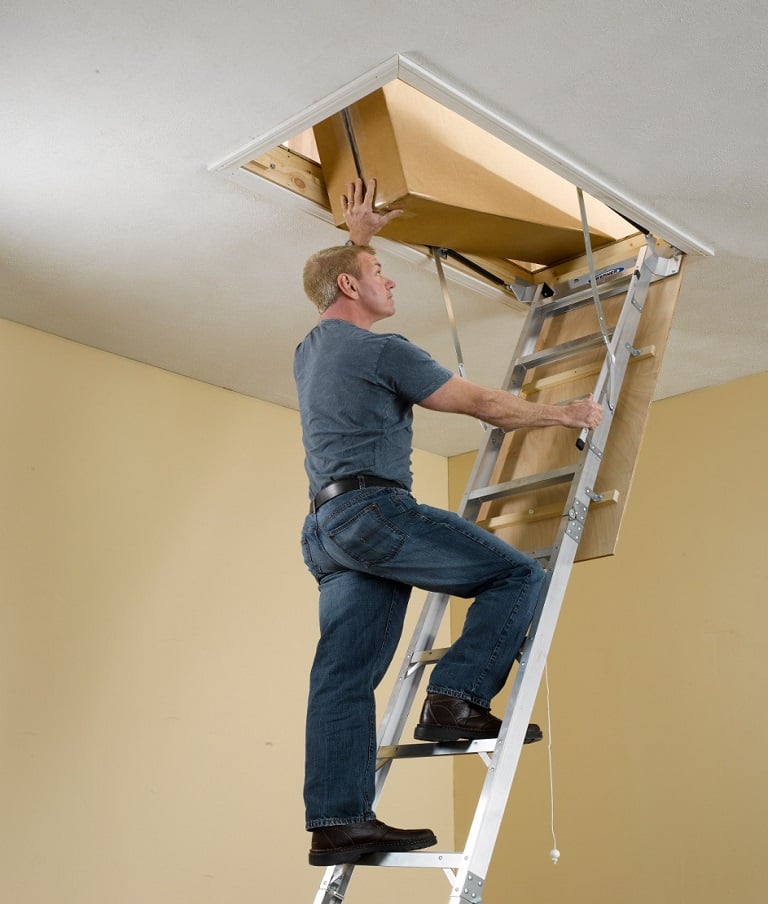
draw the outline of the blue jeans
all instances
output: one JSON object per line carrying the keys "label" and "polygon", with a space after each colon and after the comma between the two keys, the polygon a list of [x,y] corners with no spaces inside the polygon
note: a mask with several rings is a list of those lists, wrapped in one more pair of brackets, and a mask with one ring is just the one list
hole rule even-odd
{"label": "blue jeans", "polygon": [[408,491],[394,487],[373,487],[350,491],[327,502],[306,519],[302,535],[303,557],[319,586],[320,638],[311,672],[306,734],[306,769],[304,793],[307,828],[363,822],[374,818],[376,723],[374,691],[389,666],[399,640],[412,586],[474,600],[468,611],[462,633],[434,668],[427,690],[461,698],[486,708],[505,683],[531,621],[544,576],[539,564],[459,515],[417,503]]}

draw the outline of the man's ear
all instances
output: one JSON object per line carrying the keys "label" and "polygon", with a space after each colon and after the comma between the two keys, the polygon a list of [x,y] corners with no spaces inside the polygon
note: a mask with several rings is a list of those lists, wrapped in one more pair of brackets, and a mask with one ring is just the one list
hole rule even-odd
{"label": "man's ear", "polygon": [[337,285],[340,291],[346,296],[353,297],[356,292],[356,285],[352,276],[346,273],[341,273],[337,278]]}

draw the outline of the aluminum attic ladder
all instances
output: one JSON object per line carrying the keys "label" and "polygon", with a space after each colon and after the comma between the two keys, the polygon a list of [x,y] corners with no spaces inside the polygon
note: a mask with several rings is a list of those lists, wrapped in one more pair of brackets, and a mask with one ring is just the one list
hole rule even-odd
{"label": "aluminum attic ladder", "polygon": [[[449,599],[445,594],[428,594],[379,729],[377,801],[393,761],[403,758],[479,754],[488,768],[464,850],[368,854],[356,863],[327,867],[314,904],[337,904],[343,899],[355,865],[393,866],[443,869],[451,885],[449,904],[481,904],[488,869],[570,575],[591,503],[598,499],[594,489],[628,363],[638,353],[633,344],[651,282],[678,273],[682,255],[662,256],[654,237],[649,237],[636,256],[590,276],[570,280],[563,289],[551,291],[545,286],[531,286],[531,304],[503,388],[518,395],[528,375],[537,368],[603,347],[606,353],[592,394],[604,407],[603,421],[595,431],[582,431],[577,440],[576,463],[521,478],[491,484],[506,432],[488,427],[458,513],[474,522],[488,502],[525,494],[536,488],[561,485],[568,495],[551,546],[526,551],[543,565],[548,574],[534,619],[522,650],[498,739],[441,743],[399,743],[426,668],[440,659],[443,651],[433,647]],[[546,324],[557,315],[594,304],[600,331],[542,349],[539,339]],[[626,293],[615,326],[607,329],[602,317],[601,300]]]}

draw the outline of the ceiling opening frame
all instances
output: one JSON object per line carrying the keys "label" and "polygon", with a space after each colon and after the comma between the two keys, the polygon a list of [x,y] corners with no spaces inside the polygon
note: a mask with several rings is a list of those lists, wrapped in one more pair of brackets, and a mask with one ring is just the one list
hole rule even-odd
{"label": "ceiling opening frame", "polygon": [[[221,174],[251,188],[256,177],[242,169],[244,165],[394,80],[399,79],[523,153],[615,210],[630,221],[641,224],[652,233],[685,253],[712,256],[715,249],[685,229],[661,217],[604,180],[589,172],[584,166],[535,136],[519,125],[504,118],[465,92],[457,88],[405,54],[397,54],[255,139],[208,165],[208,172]],[[315,215],[332,222],[330,214],[311,202],[305,201],[306,208]]]}

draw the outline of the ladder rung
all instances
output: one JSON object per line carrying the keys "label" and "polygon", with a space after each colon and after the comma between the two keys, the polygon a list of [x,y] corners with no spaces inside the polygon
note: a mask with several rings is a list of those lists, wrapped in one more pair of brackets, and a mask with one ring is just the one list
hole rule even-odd
{"label": "ladder rung", "polygon": [[388,746],[381,746],[377,752],[377,760],[420,758],[438,756],[476,754],[494,751],[496,744],[496,739],[482,739],[484,740],[444,742],[426,742]]}
{"label": "ladder rung", "polygon": [[568,482],[572,479],[577,469],[577,465],[570,465],[538,474],[514,479],[506,482],[476,489],[470,492],[467,498],[471,501],[490,501],[524,493],[534,490]]}
{"label": "ladder rung", "polygon": [[358,865],[436,868],[442,868],[457,869],[465,863],[465,856],[463,852],[441,852],[416,851],[400,853],[375,853],[364,855],[358,860]]}
{"label": "ladder rung", "polygon": [[411,663],[429,663],[439,661],[446,652],[448,648],[434,648],[415,652],[411,658]]}
{"label": "ladder rung", "polygon": [[[581,288],[577,287],[568,289],[564,293],[558,292],[552,300],[542,303],[537,311],[539,316],[542,320],[595,302],[591,286]],[[634,266],[625,270],[620,276],[615,279],[602,282],[598,285],[598,294],[600,298],[606,298],[626,291],[631,278],[634,274]]]}
{"label": "ladder rung", "polygon": [[553,547],[543,547],[531,550],[521,550],[525,555],[538,561],[544,560],[548,560],[551,558],[553,551]]}
{"label": "ladder rung", "polygon": [[[594,333],[554,346],[550,347],[520,358],[516,367],[528,369],[564,360],[594,349],[605,344],[605,339],[602,333]],[[609,330],[608,334],[609,338],[613,332]]]}

